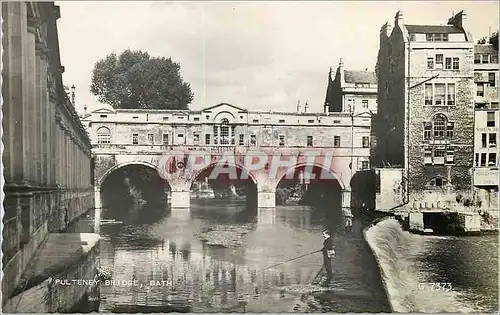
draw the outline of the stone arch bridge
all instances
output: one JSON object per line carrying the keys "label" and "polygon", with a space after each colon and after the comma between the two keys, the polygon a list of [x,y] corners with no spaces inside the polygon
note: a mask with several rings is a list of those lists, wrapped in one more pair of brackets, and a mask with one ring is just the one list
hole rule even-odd
{"label": "stone arch bridge", "polygon": [[[351,199],[351,180],[356,172],[368,169],[370,164],[371,115],[367,113],[323,113],[251,111],[226,103],[223,103],[199,110],[184,110],[98,109],[82,117],[82,123],[86,126],[93,145],[95,198],[99,204],[102,182],[114,171],[129,164],[140,164],[157,170],[170,186],[172,207],[186,208],[190,206],[189,195],[191,184],[200,173],[213,166],[212,174],[226,173],[230,177],[236,173],[252,181],[257,188],[257,206],[262,208],[275,206],[275,194],[278,183],[293,169],[302,168],[306,174],[319,173],[316,180],[325,181],[336,181],[342,192],[342,206],[349,207]],[[226,168],[220,165],[233,165]]]}
{"label": "stone arch bridge", "polygon": [[219,175],[224,174],[231,179],[252,181],[255,185],[257,190],[257,207],[262,208],[275,208],[275,195],[279,182],[284,179],[296,179],[298,170],[310,175],[310,182],[337,182],[342,192],[342,207],[350,207],[351,201],[351,179],[353,175],[349,158],[335,155],[335,151],[331,149],[292,148],[270,149],[238,150],[234,148],[224,148],[216,152],[185,147],[172,150],[159,154],[99,154],[95,156],[94,182],[96,203],[99,203],[101,187],[103,183],[110,174],[119,169],[129,165],[141,165],[153,169],[168,183],[171,193],[171,208],[190,208],[190,192],[192,184],[203,174],[207,174],[215,179]]}

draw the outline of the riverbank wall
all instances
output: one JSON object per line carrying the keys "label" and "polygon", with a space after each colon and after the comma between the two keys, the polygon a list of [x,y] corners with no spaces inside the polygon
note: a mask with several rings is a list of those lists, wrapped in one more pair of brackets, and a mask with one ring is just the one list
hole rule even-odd
{"label": "riverbank wall", "polygon": [[21,277],[20,285],[14,289],[13,297],[7,300],[3,307],[3,313],[53,313],[66,312],[84,298],[89,291],[95,288],[95,283],[91,282],[94,278],[95,270],[99,262],[99,235],[94,233],[50,233],[33,258],[26,271]]}

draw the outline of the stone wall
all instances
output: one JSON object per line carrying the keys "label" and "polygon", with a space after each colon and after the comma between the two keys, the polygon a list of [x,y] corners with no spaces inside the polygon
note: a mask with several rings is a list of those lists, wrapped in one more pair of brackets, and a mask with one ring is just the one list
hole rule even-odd
{"label": "stone wall", "polygon": [[403,178],[403,168],[376,168],[375,171],[377,179],[377,185],[378,187],[376,195],[376,211],[392,211],[396,208],[402,206],[404,201],[404,188],[402,184]]}
{"label": "stone wall", "polygon": [[52,2],[1,2],[2,25],[3,65],[2,73],[3,123],[3,140],[5,147],[2,156],[4,167],[5,190],[3,244],[3,299],[8,298],[32,256],[50,231],[57,231],[65,229],[69,221],[93,206],[90,177],[90,142],[64,89],[62,78],[64,68],[60,63],[57,30],[57,21],[60,17],[59,7]]}
{"label": "stone wall", "polygon": [[47,191],[35,193],[15,194],[6,194],[4,206],[5,214],[4,218],[3,243],[3,262],[4,266],[3,297],[7,298],[17,284],[20,276],[23,272],[32,256],[49,233],[64,231],[70,223],[94,207],[94,196],[92,188],[85,190],[61,191]]}
{"label": "stone wall", "polygon": [[56,313],[69,311],[76,303],[80,301],[91,288],[90,286],[77,284],[67,285],[55,284],[55,279],[71,281],[73,279],[90,280],[94,280],[95,269],[99,261],[99,245],[95,245],[92,250],[83,257],[83,259],[70,266],[64,271],[54,276],[10,299],[4,304],[3,311],[11,313]]}

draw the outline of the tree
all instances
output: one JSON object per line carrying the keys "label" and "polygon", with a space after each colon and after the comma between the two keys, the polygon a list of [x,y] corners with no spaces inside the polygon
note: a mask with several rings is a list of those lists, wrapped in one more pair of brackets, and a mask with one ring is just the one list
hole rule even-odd
{"label": "tree", "polygon": [[118,56],[113,52],[95,63],[93,71],[90,92],[98,97],[99,101],[110,105],[115,108],[130,109],[138,108],[145,109],[175,109],[186,110],[194,98],[189,84],[184,82],[180,74],[180,65],[169,58],[161,57],[151,57],[147,52],[126,50]]}

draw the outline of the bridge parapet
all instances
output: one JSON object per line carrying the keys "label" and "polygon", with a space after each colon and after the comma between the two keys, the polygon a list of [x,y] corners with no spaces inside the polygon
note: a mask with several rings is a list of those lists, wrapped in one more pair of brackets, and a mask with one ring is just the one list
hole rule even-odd
{"label": "bridge parapet", "polygon": [[194,152],[204,152],[210,154],[227,154],[231,153],[235,154],[260,153],[267,155],[296,155],[319,154],[330,154],[334,156],[343,156],[370,157],[369,149],[360,147],[352,147],[354,148],[342,147],[335,148],[329,147],[298,147],[254,146],[205,146],[201,145],[197,146],[173,145],[172,146],[152,145],[129,145],[107,144],[105,145],[97,145],[91,150],[95,155],[102,154],[161,154],[170,155],[180,153],[188,154]]}

